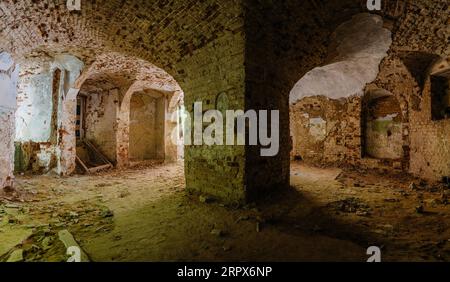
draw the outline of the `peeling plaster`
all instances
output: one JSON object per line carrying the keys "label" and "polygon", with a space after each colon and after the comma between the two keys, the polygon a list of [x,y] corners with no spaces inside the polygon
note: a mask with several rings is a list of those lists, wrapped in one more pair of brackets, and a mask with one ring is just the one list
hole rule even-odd
{"label": "peeling plaster", "polygon": [[383,27],[383,21],[381,16],[363,13],[355,16],[349,21],[341,25],[334,33],[334,45],[339,46],[335,49],[338,54],[332,61],[332,63],[322,67],[317,67],[309,72],[295,85],[290,94],[290,104],[294,104],[305,97],[318,96],[324,96],[334,99],[344,98],[356,95],[362,96],[365,85],[375,80],[379,72],[379,66],[382,60],[387,56],[387,52],[392,43],[391,32]]}
{"label": "peeling plaster", "polygon": [[0,55],[0,188],[8,187],[8,186],[12,187],[14,184],[14,178],[13,174],[14,166],[14,141],[13,143],[14,135],[14,125],[15,119],[16,101],[18,73],[19,67],[16,66],[11,56],[7,53],[1,52]]}
{"label": "peeling plaster", "polygon": [[327,132],[326,129],[327,123],[323,118],[319,117],[317,118],[313,118],[309,120],[309,131],[312,137],[317,141],[321,141],[325,140]]}
{"label": "peeling plaster", "polygon": [[[16,114],[16,132],[15,141],[21,144],[28,142],[37,143],[39,150],[35,152],[36,163],[33,167],[33,169],[48,171],[55,169],[57,173],[62,173],[63,151],[71,148],[64,148],[63,144],[66,140],[63,135],[68,132],[64,121],[74,112],[69,112],[71,109],[67,103],[76,103],[76,96],[71,99],[70,95],[70,90],[74,85],[84,66],[83,62],[74,56],[67,54],[61,54],[53,57],[46,56],[42,56],[24,61],[19,80],[18,107]],[[61,71],[60,82],[58,89],[58,108],[54,110],[52,101],[53,91],[53,80],[54,72],[58,69]],[[57,140],[52,140],[52,116],[56,113],[56,118]]]}

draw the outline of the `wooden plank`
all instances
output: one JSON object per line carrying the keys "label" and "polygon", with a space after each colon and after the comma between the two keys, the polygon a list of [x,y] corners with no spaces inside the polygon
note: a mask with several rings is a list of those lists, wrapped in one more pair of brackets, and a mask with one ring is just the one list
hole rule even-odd
{"label": "wooden plank", "polygon": [[84,163],[78,156],[76,156],[76,160],[77,160],[89,175],[90,171],[89,169]]}
{"label": "wooden plank", "polygon": [[112,163],[97,149],[90,141],[86,140],[85,141],[86,145],[90,147],[94,152],[98,154],[98,155],[105,163],[111,165],[112,167]]}
{"label": "wooden plank", "polygon": [[104,163],[109,164],[109,162],[99,151],[93,144],[86,140],[85,139],[85,144],[89,149],[94,152],[99,159],[100,157],[100,160]]}
{"label": "wooden plank", "polygon": [[99,167],[90,168],[89,171],[91,173],[95,173],[102,170],[107,169],[109,169],[113,167],[109,164],[106,165],[98,166]]}

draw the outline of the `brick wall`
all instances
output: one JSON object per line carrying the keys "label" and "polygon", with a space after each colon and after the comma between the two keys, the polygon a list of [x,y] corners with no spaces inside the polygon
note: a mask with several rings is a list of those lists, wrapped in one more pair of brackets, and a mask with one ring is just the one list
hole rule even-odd
{"label": "brick wall", "polygon": [[[143,59],[166,71],[175,78],[185,93],[185,104],[190,112],[195,101],[202,101],[205,110],[214,108],[218,97],[226,94],[229,109],[280,109],[280,154],[271,158],[260,158],[258,147],[220,146],[187,146],[186,151],[186,183],[189,191],[211,194],[227,202],[242,202],[278,187],[287,186],[289,177],[289,153],[291,149],[289,134],[289,92],[297,81],[306,73],[315,67],[328,63],[331,55],[330,35],[342,23],[350,19],[352,15],[366,11],[364,0],[322,1],[258,1],[254,0],[160,1],[130,1],[108,0],[84,1],[81,12],[68,12],[65,0],[23,1],[6,0],[0,2],[0,50],[7,50],[19,59],[44,51],[48,54],[69,53],[77,56],[88,66],[104,53],[115,52]],[[424,118],[410,118],[409,108],[426,106],[426,96],[412,71],[402,64],[401,52],[424,52],[440,56],[448,56],[448,3],[444,0],[419,0],[415,1],[392,1],[381,14],[385,17],[394,34],[394,43],[385,67],[375,85],[394,94],[399,101],[404,117],[403,126],[417,124],[403,135],[404,153],[409,157],[399,165],[404,169],[409,168],[409,161],[417,163],[411,165],[412,171],[436,176],[447,171],[446,153],[440,151],[448,131],[447,123],[431,124]],[[349,163],[357,163],[361,158],[361,119],[358,115],[362,106],[361,99],[351,98],[344,106],[341,125],[342,135],[323,145],[325,151],[338,148],[337,153],[329,155],[330,161],[343,160]],[[426,151],[413,134],[421,130],[439,138],[439,143],[429,145]],[[418,153],[430,151],[424,160],[414,156],[416,148]],[[434,160],[428,169],[426,158]],[[134,75],[118,73],[117,77],[123,76]]]}

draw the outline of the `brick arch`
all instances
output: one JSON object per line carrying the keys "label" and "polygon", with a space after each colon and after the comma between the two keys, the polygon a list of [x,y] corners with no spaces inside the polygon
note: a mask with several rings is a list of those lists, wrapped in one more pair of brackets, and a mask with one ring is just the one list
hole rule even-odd
{"label": "brick arch", "polygon": [[19,1],[8,0],[2,2],[1,11],[1,17],[0,50],[7,50],[17,58],[41,48],[62,53],[71,53],[88,62],[100,53],[109,52],[118,52],[143,59],[156,64],[174,75],[180,70],[179,63],[186,57],[192,56],[195,51],[204,47],[231,31],[238,29],[242,14],[240,5],[235,1],[228,1],[224,3],[218,0],[206,1],[167,1],[155,4],[151,1],[124,1],[116,0],[82,1],[81,11],[69,11],[64,0],[55,1],[51,0],[35,1],[29,0]]}
{"label": "brick arch", "polygon": [[[129,154],[130,138],[129,140],[130,109],[130,105],[132,97],[136,93],[150,90],[159,92],[163,94],[164,98],[167,102],[165,112],[170,115],[172,110],[177,110],[171,106],[171,105],[183,97],[183,93],[178,84],[174,84],[171,88],[166,87],[164,88],[159,84],[152,81],[136,81],[126,92],[120,104],[118,119],[117,142],[117,165],[120,167],[128,167],[130,158]],[[173,151],[172,147],[176,144],[170,144],[170,133],[173,127],[166,116],[164,137],[165,141],[165,154],[167,155],[169,151]],[[176,159],[176,156],[169,156],[170,159]]]}
{"label": "brick arch", "polygon": [[[78,57],[88,66],[95,62],[97,56],[104,53],[115,52],[145,60],[166,71],[176,80],[184,91],[186,104],[190,105],[196,100],[207,102],[212,100],[218,93],[225,91],[233,98],[232,108],[243,109],[245,104],[245,84],[244,80],[245,64],[244,12],[241,0],[225,1],[216,0],[206,1],[127,1],[116,0],[82,1],[81,11],[68,12],[65,1],[61,0],[55,1],[51,0],[37,1],[29,0],[21,1],[5,0],[0,6],[0,50],[8,50],[20,59],[34,50],[49,50],[56,53],[70,53]],[[245,157],[242,148],[229,148],[198,146],[186,148],[186,181],[188,190],[209,194],[228,202],[245,202]],[[236,173],[236,177],[228,181],[229,173],[220,164],[225,164]],[[76,88],[69,89],[70,97],[76,96]],[[71,163],[69,157],[66,163]]]}
{"label": "brick arch", "polygon": [[[167,73],[163,70],[141,59],[117,53],[106,53],[98,56],[94,62],[84,70],[71,87],[63,105],[65,111],[69,113],[75,113],[76,101],[78,95],[81,90],[89,84],[91,85],[105,81],[114,86],[118,91],[118,100],[119,106],[116,143],[117,147],[116,160],[119,167],[127,166],[128,158],[123,154],[129,150],[126,150],[128,128],[129,124],[129,102],[132,93],[146,89],[154,89],[165,93],[169,99],[176,93],[182,93],[181,89],[177,82]],[[74,134],[75,114],[67,114],[61,127],[62,141],[61,146],[62,156],[60,169],[60,173],[64,175],[72,173],[75,168],[75,161],[76,151],[72,149],[76,147],[76,140]]]}
{"label": "brick arch", "polygon": [[409,117],[410,109],[418,110],[421,97],[421,88],[418,83],[400,58],[394,55],[391,55],[384,59],[380,66],[380,71],[376,80],[366,87],[366,92],[372,88],[380,88],[390,92],[396,97],[399,102],[406,122],[409,122]]}
{"label": "brick arch", "polygon": [[[409,151],[403,148],[409,148],[409,133],[407,133],[409,126],[408,119],[404,115],[405,109],[405,105],[401,103],[396,95],[382,88],[372,87],[368,89],[367,88],[362,100],[361,133],[362,139],[362,156],[365,157],[383,159],[395,159],[399,160],[407,167],[409,160]],[[374,115],[371,120],[371,113]],[[374,127],[379,129],[371,128]]]}
{"label": "brick arch", "polygon": [[[410,136],[411,132],[410,116],[412,110],[418,110],[420,103],[420,99],[421,92],[419,84],[400,58],[396,54],[392,53],[384,59],[380,65],[380,70],[376,80],[366,86],[365,93],[367,94],[378,89],[382,89],[382,90],[392,94],[398,102],[401,110],[402,118],[402,125],[403,151],[401,161],[401,166],[404,171],[408,171],[410,166],[411,158],[410,154],[411,138]],[[364,125],[362,125],[362,136],[365,136]],[[364,99],[362,107],[364,109],[366,105]],[[364,144],[365,140],[362,140],[362,144]]]}
{"label": "brick arch", "polygon": [[[355,14],[367,11],[366,0],[321,1],[259,1],[255,0],[165,1],[133,1],[111,0],[83,1],[82,11],[69,12],[63,0],[22,1],[6,0],[0,4],[0,50],[8,50],[18,58],[29,52],[40,48],[60,52],[69,52],[78,56],[89,66],[99,53],[115,52],[144,59],[165,70],[177,80],[185,93],[186,105],[192,105],[196,100],[203,101],[211,107],[217,94],[225,92],[230,99],[230,109],[280,109],[280,143],[284,145],[278,156],[271,158],[260,158],[258,147],[228,148],[198,146],[186,148],[186,183],[189,190],[209,194],[228,202],[243,202],[250,197],[264,195],[264,189],[275,189],[289,184],[289,92],[297,81],[306,73],[317,66],[327,63],[330,35],[340,24],[348,20]],[[393,52],[402,49],[414,49],[442,54],[449,51],[446,34],[448,6],[444,1],[409,1],[399,9],[397,4],[407,2],[399,0],[394,2],[383,15],[393,21],[387,23],[395,33]]]}

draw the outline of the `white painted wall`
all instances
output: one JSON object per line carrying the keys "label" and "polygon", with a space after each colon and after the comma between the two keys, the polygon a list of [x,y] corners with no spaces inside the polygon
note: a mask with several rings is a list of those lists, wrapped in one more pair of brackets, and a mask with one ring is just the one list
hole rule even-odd
{"label": "white painted wall", "polygon": [[15,65],[13,58],[8,54],[0,51],[0,189],[9,186],[13,187],[14,175],[13,177],[14,163],[14,127],[16,104],[16,99],[18,75],[19,66]]}
{"label": "white painted wall", "polygon": [[61,69],[60,97],[58,113],[58,120],[61,121],[64,98],[70,88],[74,85],[75,81],[79,76],[83,67],[83,63],[75,57],[68,55],[59,55],[54,58],[43,58],[32,61],[28,60],[27,64],[22,66],[22,73],[19,82],[18,107],[16,115],[17,119],[16,126],[16,141],[23,142],[31,141],[36,142],[49,142],[51,132],[52,102],[52,85],[54,70]]}
{"label": "white painted wall", "polygon": [[[58,128],[63,132],[68,123],[74,121],[75,109],[75,105],[66,105],[69,103],[76,104],[76,97],[69,95],[70,90],[74,87],[76,79],[79,77],[84,66],[83,62],[71,55],[62,54],[54,57],[43,57],[32,59],[27,59],[23,66],[19,80],[18,103],[18,108],[16,114],[16,131],[15,138],[16,142],[26,142],[30,141],[38,143],[50,142],[51,132],[52,112],[54,111],[52,102],[53,80],[54,71],[57,69],[61,70],[61,78],[59,88],[59,99],[57,112]],[[61,158],[66,158],[63,154],[59,144],[51,144],[52,148],[48,149],[41,148],[41,153],[38,155],[39,161],[46,170],[54,168],[45,167],[53,154],[58,160],[57,172],[61,173],[65,171],[61,164]],[[63,136],[57,140],[68,141]],[[67,111],[73,109],[73,112],[68,113]]]}

